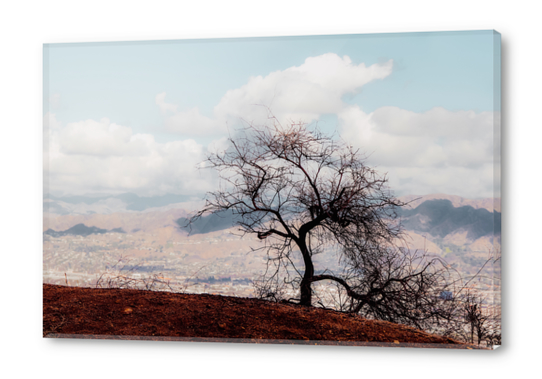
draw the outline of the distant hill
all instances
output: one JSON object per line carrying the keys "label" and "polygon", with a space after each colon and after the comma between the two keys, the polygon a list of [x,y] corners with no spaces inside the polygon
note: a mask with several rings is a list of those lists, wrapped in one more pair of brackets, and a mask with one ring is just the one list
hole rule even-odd
{"label": "distant hill", "polygon": [[[469,239],[474,240],[487,235],[501,235],[501,212],[489,212],[483,205],[487,205],[487,199],[480,201],[478,209],[470,205],[456,206],[450,199],[436,199],[434,200],[416,201],[406,207],[399,209],[399,215],[402,219],[402,224],[406,230],[418,233],[428,233],[433,236],[442,238],[451,233],[467,231]],[[191,229],[186,228],[188,218],[180,218],[175,221],[183,230],[190,230],[190,234],[202,234],[232,228],[241,217],[230,211],[226,211],[219,214],[210,214],[199,219],[191,225]],[[460,204],[469,203],[465,200],[456,196],[455,203]],[[415,208],[411,207],[416,204]]]}
{"label": "distant hill", "polygon": [[501,212],[501,198],[491,198],[469,199],[454,195],[440,194],[431,194],[429,195],[424,195],[420,196],[416,195],[408,195],[399,197],[399,200],[409,203],[406,207],[412,209],[429,200],[448,200],[452,203],[454,207],[469,206],[473,207],[475,209],[485,209],[491,212],[496,211]]}
{"label": "distant hill", "polygon": [[123,212],[100,214],[96,213],[92,214],[62,215],[54,214],[56,215],[49,214],[44,216],[44,231],[48,229],[61,230],[65,230],[77,224],[92,225],[104,229],[112,229],[120,227],[128,233],[139,231],[137,230],[148,232],[170,228],[179,229],[175,221],[181,217],[185,217],[189,213],[181,207],[169,210],[164,210],[137,212]]}
{"label": "distant hill", "polygon": [[126,233],[122,228],[115,228],[110,230],[104,229],[99,228],[94,226],[89,227],[85,225],[80,223],[66,230],[62,231],[56,231],[50,228],[44,232],[45,235],[49,235],[53,237],[59,237],[69,235],[84,236],[88,236],[92,234],[118,233]]}
{"label": "distant hill", "polygon": [[[421,196],[401,196],[400,200],[411,203],[401,209],[400,214],[408,237],[407,242],[412,249],[428,249],[431,253],[442,254],[460,247],[469,250],[487,250],[488,245],[499,247],[501,228],[500,199],[467,199],[456,196],[441,194]],[[127,205],[120,198],[110,199],[88,205],[80,203],[74,205],[79,211],[65,215],[48,213],[44,218],[44,230],[50,235],[61,235],[77,224],[91,225],[107,231],[120,227],[129,234],[141,231],[147,233],[155,233],[166,241],[178,233],[196,235],[219,232],[234,227],[239,218],[230,211],[215,215],[207,215],[191,225],[191,230],[185,227],[189,216],[195,209],[201,209],[202,203],[177,203],[173,207],[151,208],[141,211],[111,211],[116,208],[125,209]],[[98,211],[100,206],[104,206],[105,212],[92,213],[84,206],[91,206]],[[63,199],[75,202],[89,199],[73,197]],[[82,231],[86,233],[101,233],[99,229],[94,231]],[[129,194],[124,200],[137,199]],[[164,197],[163,201],[174,199]],[[159,200],[153,199],[155,205]],[[488,211],[495,208],[496,212]],[[435,203],[430,202],[435,200],[440,200]]]}
{"label": "distant hill", "polygon": [[187,231],[191,234],[203,234],[217,231],[231,228],[242,218],[238,215],[234,215],[232,211],[226,211],[216,214],[212,214],[202,217],[193,223],[188,227],[189,218],[178,218],[176,221],[180,228]]}
{"label": "distant hill", "polygon": [[440,199],[425,201],[413,209],[404,208],[399,211],[404,229],[420,233],[427,233],[433,236],[443,238],[449,234],[463,231],[467,231],[467,238],[474,240],[487,235],[500,235],[501,231],[501,212],[490,212],[484,208],[476,209],[471,206],[465,206],[455,207],[450,200]]}

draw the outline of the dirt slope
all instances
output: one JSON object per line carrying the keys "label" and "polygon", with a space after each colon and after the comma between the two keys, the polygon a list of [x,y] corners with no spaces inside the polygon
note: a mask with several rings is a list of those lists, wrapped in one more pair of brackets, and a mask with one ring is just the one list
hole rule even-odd
{"label": "dirt slope", "polygon": [[100,338],[212,341],[329,344],[461,348],[474,348],[443,337],[428,334],[412,328],[387,322],[366,320],[360,317],[322,309],[275,303],[254,299],[206,295],[182,294],[121,289],[96,289],[43,284],[43,332],[45,337]]}

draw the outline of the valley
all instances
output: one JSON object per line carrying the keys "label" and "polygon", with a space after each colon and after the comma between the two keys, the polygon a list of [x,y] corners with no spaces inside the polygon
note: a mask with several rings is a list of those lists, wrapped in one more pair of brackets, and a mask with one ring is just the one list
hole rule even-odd
{"label": "valley", "polygon": [[[175,204],[171,207],[153,208],[143,211],[126,210],[112,213],[58,214],[46,213],[44,217],[43,283],[88,287],[105,286],[105,279],[128,277],[133,280],[132,285],[143,285],[146,279],[154,278],[163,284],[154,289],[191,293],[209,293],[248,297],[255,296],[253,282],[266,273],[267,255],[260,249],[264,243],[252,235],[242,235],[232,224],[233,220],[204,218],[190,234],[182,222],[190,213],[191,209],[184,209]],[[405,231],[403,238],[398,244],[409,249],[425,251],[431,256],[444,259],[449,268],[466,279],[478,272],[490,255],[500,251],[500,213],[497,212],[498,234],[485,232],[497,229],[491,223],[494,219],[484,206],[472,207],[477,203],[455,207],[449,197],[442,199],[429,198],[415,207],[410,206],[401,216]],[[476,280],[469,283],[473,290],[482,292],[495,303],[500,303],[500,262],[486,265]],[[315,257],[315,269],[340,270],[339,262],[332,248]],[[319,285],[321,300],[332,305],[335,294],[332,286]],[[295,265],[303,267],[299,257],[293,257]],[[467,202],[453,199],[459,206]],[[480,201],[481,205],[488,205],[488,201]]]}

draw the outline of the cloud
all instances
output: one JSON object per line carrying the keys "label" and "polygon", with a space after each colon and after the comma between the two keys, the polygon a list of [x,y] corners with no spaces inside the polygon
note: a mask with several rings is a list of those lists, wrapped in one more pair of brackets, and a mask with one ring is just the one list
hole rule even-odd
{"label": "cloud", "polygon": [[[280,122],[301,121],[309,123],[326,114],[335,114],[338,118],[340,135],[344,140],[367,153],[369,163],[383,173],[389,173],[390,186],[398,195],[409,194],[449,193],[468,197],[500,196],[497,191],[500,178],[495,177],[494,162],[500,162],[499,151],[493,141],[499,141],[493,127],[499,120],[499,114],[491,112],[451,111],[439,107],[420,113],[389,106],[380,108],[371,113],[365,113],[360,107],[347,104],[343,99],[346,95],[358,93],[368,82],[386,78],[392,73],[393,61],[369,66],[354,63],[349,57],[330,53],[306,59],[301,65],[250,78],[245,85],[226,92],[214,108],[211,115],[204,115],[198,108],[184,109],[179,105],[166,102],[166,92],[156,95],[155,102],[163,115],[166,129],[170,132],[179,134],[179,140],[159,144],[151,134],[134,134],[131,128],[111,122],[107,119],[78,121],[63,126],[52,113],[44,116],[44,127],[46,189],[62,193],[79,194],[90,192],[135,192],[143,196],[171,193],[196,194],[216,188],[216,172],[195,169],[208,152],[226,149],[228,125],[234,136],[236,126],[242,120],[251,123],[267,123],[271,112]],[[192,138],[201,138],[206,141],[215,138],[206,148]]]}
{"label": "cloud", "polygon": [[[44,172],[49,172],[50,163],[51,159],[55,157],[59,149],[58,146],[58,141],[50,137],[59,131],[62,126],[60,122],[56,119],[56,115],[49,112],[44,115],[43,120],[43,164]],[[48,188],[50,180],[45,174],[44,176],[44,188],[46,192]]]}
{"label": "cloud", "polygon": [[207,147],[207,151],[212,154],[218,154],[223,152],[227,150],[230,145],[229,139],[226,137],[222,137],[222,138],[211,141],[211,142]]}
{"label": "cloud", "polygon": [[204,159],[206,149],[192,139],[173,141],[165,143],[156,142],[151,134],[133,134],[131,128],[112,123],[105,119],[99,121],[89,120],[69,124],[59,129],[50,129],[48,147],[45,152],[44,159],[45,191],[59,194],[112,193],[134,192],[142,196],[162,195],[168,193],[198,194],[214,188],[215,182],[215,174],[208,171],[197,170],[196,165]]}
{"label": "cloud", "polygon": [[374,80],[382,79],[391,74],[393,64],[391,60],[383,64],[375,64],[368,67],[363,63],[354,64],[348,56],[340,57],[332,53],[307,58],[303,64],[271,73],[266,76],[251,77],[246,84],[239,88],[228,91],[214,108],[212,117],[203,116],[197,107],[184,111],[177,111],[177,106],[165,102],[165,93],[158,94],[155,101],[163,113],[174,113],[166,116],[165,124],[168,131],[190,136],[218,135],[227,131],[227,125],[237,124],[242,120],[252,123],[266,122],[269,116],[269,109],[281,122],[298,121],[310,122],[319,119],[320,115],[340,112],[346,105],[341,98],[347,94],[359,92],[362,86]]}
{"label": "cloud", "polygon": [[337,54],[329,53],[316,57],[310,57],[305,60],[304,64],[298,67],[292,67],[284,72],[300,73],[305,81],[315,84],[340,96],[349,93],[354,93],[362,86],[376,79],[382,79],[391,74],[393,62],[392,60],[382,64],[374,64],[367,68],[363,62],[358,65],[353,64],[351,59],[346,55],[341,58]]}
{"label": "cloud", "polygon": [[164,92],[157,95],[156,94],[155,101],[156,103],[159,107],[162,113],[172,112],[176,112],[178,107],[178,106],[173,104],[167,103],[165,101],[166,92]]}
{"label": "cloud", "polygon": [[164,92],[157,95],[155,101],[165,118],[164,122],[167,131],[187,136],[200,136],[219,135],[226,132],[226,124],[202,115],[197,107],[184,111],[177,111],[178,105],[165,102],[166,92]]}
{"label": "cloud", "polygon": [[182,112],[177,112],[165,120],[166,129],[171,132],[192,136],[203,136],[221,134],[226,131],[226,124],[218,122],[217,121],[200,114],[198,107],[190,109],[190,110]]}
{"label": "cloud", "polygon": [[61,153],[72,155],[117,156],[139,156],[148,154],[148,147],[144,140],[138,138],[132,135],[131,128],[125,127],[111,122],[105,118],[99,121],[89,120],[69,124],[59,132],[59,138],[58,140]]}
{"label": "cloud", "polygon": [[[356,93],[364,85],[373,80],[382,79],[391,74],[393,61],[382,64],[377,64],[367,67],[362,63],[358,65],[354,64],[348,56],[340,57],[335,54],[329,53],[320,56],[307,58],[302,65],[271,73],[265,77],[259,76],[250,78],[247,84],[237,89],[228,91],[214,109],[215,114],[224,117],[232,117],[243,118],[250,122],[267,116],[267,107],[271,109],[274,115],[281,120],[291,120],[309,122],[316,120],[323,114],[334,113],[338,112],[344,108],[343,96],[349,93]],[[258,107],[254,105],[262,105],[266,107]]]}
{"label": "cloud", "polygon": [[355,105],[339,113],[340,131],[342,138],[368,154],[368,163],[377,166],[380,172],[388,172],[392,189],[401,194],[415,194],[442,193],[457,194],[468,197],[494,196],[494,182],[501,179],[493,177],[494,162],[499,163],[500,158],[494,148],[494,123],[499,122],[499,114],[493,112],[451,111],[438,107],[422,113],[413,112],[393,107],[382,107],[369,114],[365,113]]}

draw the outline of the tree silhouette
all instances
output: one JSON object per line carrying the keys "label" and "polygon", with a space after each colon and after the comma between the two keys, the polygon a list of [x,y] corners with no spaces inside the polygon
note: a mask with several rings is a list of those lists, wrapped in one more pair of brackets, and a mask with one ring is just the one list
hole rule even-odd
{"label": "tree silhouette", "polygon": [[[292,281],[299,285],[299,304],[311,305],[313,300],[312,284],[318,281],[332,280],[346,288],[352,298],[357,296],[343,278],[327,274],[316,276],[313,257],[329,246],[334,245],[341,249],[345,258],[354,261],[355,257],[367,255],[401,235],[401,230],[396,220],[396,208],[405,204],[393,197],[387,186],[387,179],[365,164],[365,158],[350,146],[325,135],[315,129],[311,131],[304,123],[292,123],[286,126],[280,124],[272,117],[273,125],[259,127],[250,125],[228,140],[232,146],[224,152],[209,155],[205,166],[218,170],[222,181],[220,189],[209,194],[205,207],[192,218],[191,222],[208,213],[217,213],[230,210],[239,217],[238,224],[245,233],[252,233],[265,242],[265,248],[271,259],[294,268],[298,277]],[[304,267],[297,267],[293,262],[293,254],[300,254]]]}
{"label": "tree silhouette", "polygon": [[[202,167],[217,169],[221,182],[218,190],[208,193],[205,206],[190,219],[189,226],[208,213],[232,212],[237,224],[244,234],[254,234],[263,242],[261,249],[267,253],[267,271],[257,286],[258,297],[283,301],[287,296],[286,287],[293,288],[299,296],[290,299],[307,306],[315,305],[313,286],[322,282],[334,284],[336,288],[334,309],[361,314],[365,317],[410,325],[426,330],[452,336],[460,336],[466,321],[473,325],[471,319],[466,320],[464,312],[470,309],[459,294],[467,287],[462,277],[439,257],[431,257],[424,251],[413,251],[396,243],[402,240],[402,230],[396,210],[406,204],[393,196],[387,184],[387,178],[365,164],[365,156],[343,141],[334,139],[303,123],[291,123],[284,126],[271,116],[272,125],[257,126],[250,124],[229,139],[230,147],[225,151],[210,154]],[[340,268],[336,273],[329,267],[315,267],[315,256],[326,251],[334,251],[337,255]]]}

